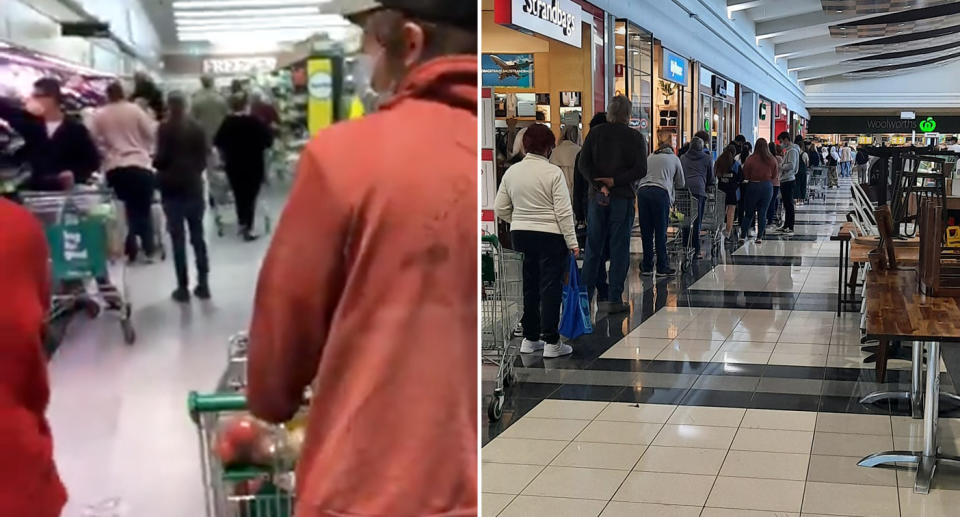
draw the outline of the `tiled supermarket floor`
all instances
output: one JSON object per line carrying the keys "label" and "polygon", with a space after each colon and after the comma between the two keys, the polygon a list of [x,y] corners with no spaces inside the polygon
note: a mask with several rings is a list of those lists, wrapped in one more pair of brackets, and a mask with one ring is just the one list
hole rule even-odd
{"label": "tiled supermarket floor", "polygon": [[[856,466],[857,460],[868,453],[891,449],[914,449],[919,445],[920,422],[907,417],[816,412],[561,400],[544,400],[483,449],[483,515],[493,517],[671,516],[712,517],[766,516],[771,517],[833,515],[878,517],[949,516],[960,506],[960,471],[940,471],[930,495],[913,494],[913,470],[869,469]],[[940,429],[943,452],[955,454],[960,445],[960,419],[942,419]]]}
{"label": "tiled supermarket floor", "polygon": [[[625,315],[596,314],[594,333],[575,340],[573,355],[551,360],[529,353],[515,359],[518,384],[507,389],[503,419],[483,426],[483,516],[697,516],[701,517],[950,516],[960,507],[960,470],[941,466],[929,496],[912,493],[912,470],[858,468],[857,459],[882,450],[919,447],[919,422],[909,418],[909,408],[899,402],[864,405],[859,400],[872,391],[905,389],[909,384],[909,362],[893,360],[884,383],[880,383],[860,344],[859,314],[835,315],[839,246],[828,238],[845,218],[850,184],[845,179],[840,190],[828,190],[825,199],[800,206],[794,236],[769,235],[760,246],[751,242],[727,250],[715,262],[698,260],[686,274],[670,279],[640,277],[637,254],[632,260],[626,297],[632,309]],[[942,412],[940,433],[944,452],[960,449],[959,411]],[[941,376],[944,391],[956,392],[949,374]],[[491,369],[484,370],[485,395],[492,391]]]}

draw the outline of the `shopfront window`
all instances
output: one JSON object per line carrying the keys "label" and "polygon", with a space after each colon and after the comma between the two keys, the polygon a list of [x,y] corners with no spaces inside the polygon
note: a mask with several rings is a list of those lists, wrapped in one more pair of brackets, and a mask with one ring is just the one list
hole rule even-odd
{"label": "shopfront window", "polygon": [[616,58],[615,93],[626,95],[631,101],[633,108],[630,125],[643,134],[649,146],[653,145],[651,137],[651,118],[653,99],[652,79],[653,63],[653,43],[651,34],[636,26],[623,20],[618,20],[615,26],[615,54]]}

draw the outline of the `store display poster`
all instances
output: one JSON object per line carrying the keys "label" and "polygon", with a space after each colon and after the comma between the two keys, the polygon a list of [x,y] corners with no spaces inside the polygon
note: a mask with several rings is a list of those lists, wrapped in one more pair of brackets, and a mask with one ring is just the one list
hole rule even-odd
{"label": "store display poster", "polygon": [[482,86],[501,87],[534,88],[534,54],[482,54],[481,60],[482,78]]}
{"label": "store display poster", "polygon": [[566,107],[581,107],[581,92],[575,91],[560,91],[561,102],[561,106]]}

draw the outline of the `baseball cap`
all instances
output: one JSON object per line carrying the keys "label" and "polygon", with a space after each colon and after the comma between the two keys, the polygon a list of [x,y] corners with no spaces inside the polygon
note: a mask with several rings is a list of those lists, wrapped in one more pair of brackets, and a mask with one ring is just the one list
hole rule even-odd
{"label": "baseball cap", "polygon": [[406,13],[412,16],[426,21],[446,23],[468,29],[475,29],[477,22],[477,7],[475,3],[464,0],[341,0],[339,13],[349,19],[377,9],[395,9]]}

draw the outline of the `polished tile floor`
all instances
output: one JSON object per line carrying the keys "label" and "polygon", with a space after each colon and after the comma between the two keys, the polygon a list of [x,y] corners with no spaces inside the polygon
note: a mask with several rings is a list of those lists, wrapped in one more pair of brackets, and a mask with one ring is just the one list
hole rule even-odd
{"label": "polished tile floor", "polygon": [[[546,399],[541,402],[482,450],[483,515],[504,517],[661,516],[767,516],[772,517],[830,515],[877,517],[951,516],[960,502],[960,471],[941,470],[930,496],[913,494],[914,470],[869,469],[855,466],[861,456],[882,450],[916,447],[920,440],[920,423],[908,417],[833,413]],[[960,419],[942,419],[939,429],[944,452],[960,449]]]}
{"label": "polished tile floor", "polygon": [[[594,333],[575,340],[572,356],[553,359],[525,353],[514,362],[518,383],[508,389],[502,420],[483,425],[483,514],[487,516],[614,516],[627,515],[724,517],[797,516],[948,516],[960,502],[960,471],[943,467],[929,496],[912,494],[912,471],[857,468],[857,458],[886,449],[917,447],[920,422],[909,419],[909,408],[900,403],[860,404],[862,396],[873,391],[905,389],[909,384],[909,362],[893,360],[884,383],[880,383],[860,346],[859,314],[835,315],[839,246],[829,240],[849,206],[849,181],[843,180],[841,190],[828,190],[824,199],[800,206],[794,236],[769,235],[762,243],[729,247],[716,261],[701,260],[678,278],[640,277],[635,255],[628,278],[629,313],[613,315],[596,312]],[[945,412],[940,431],[944,450],[960,449],[959,411]],[[492,371],[484,369],[484,394],[493,390]],[[942,374],[943,389],[955,392],[950,374]]]}

